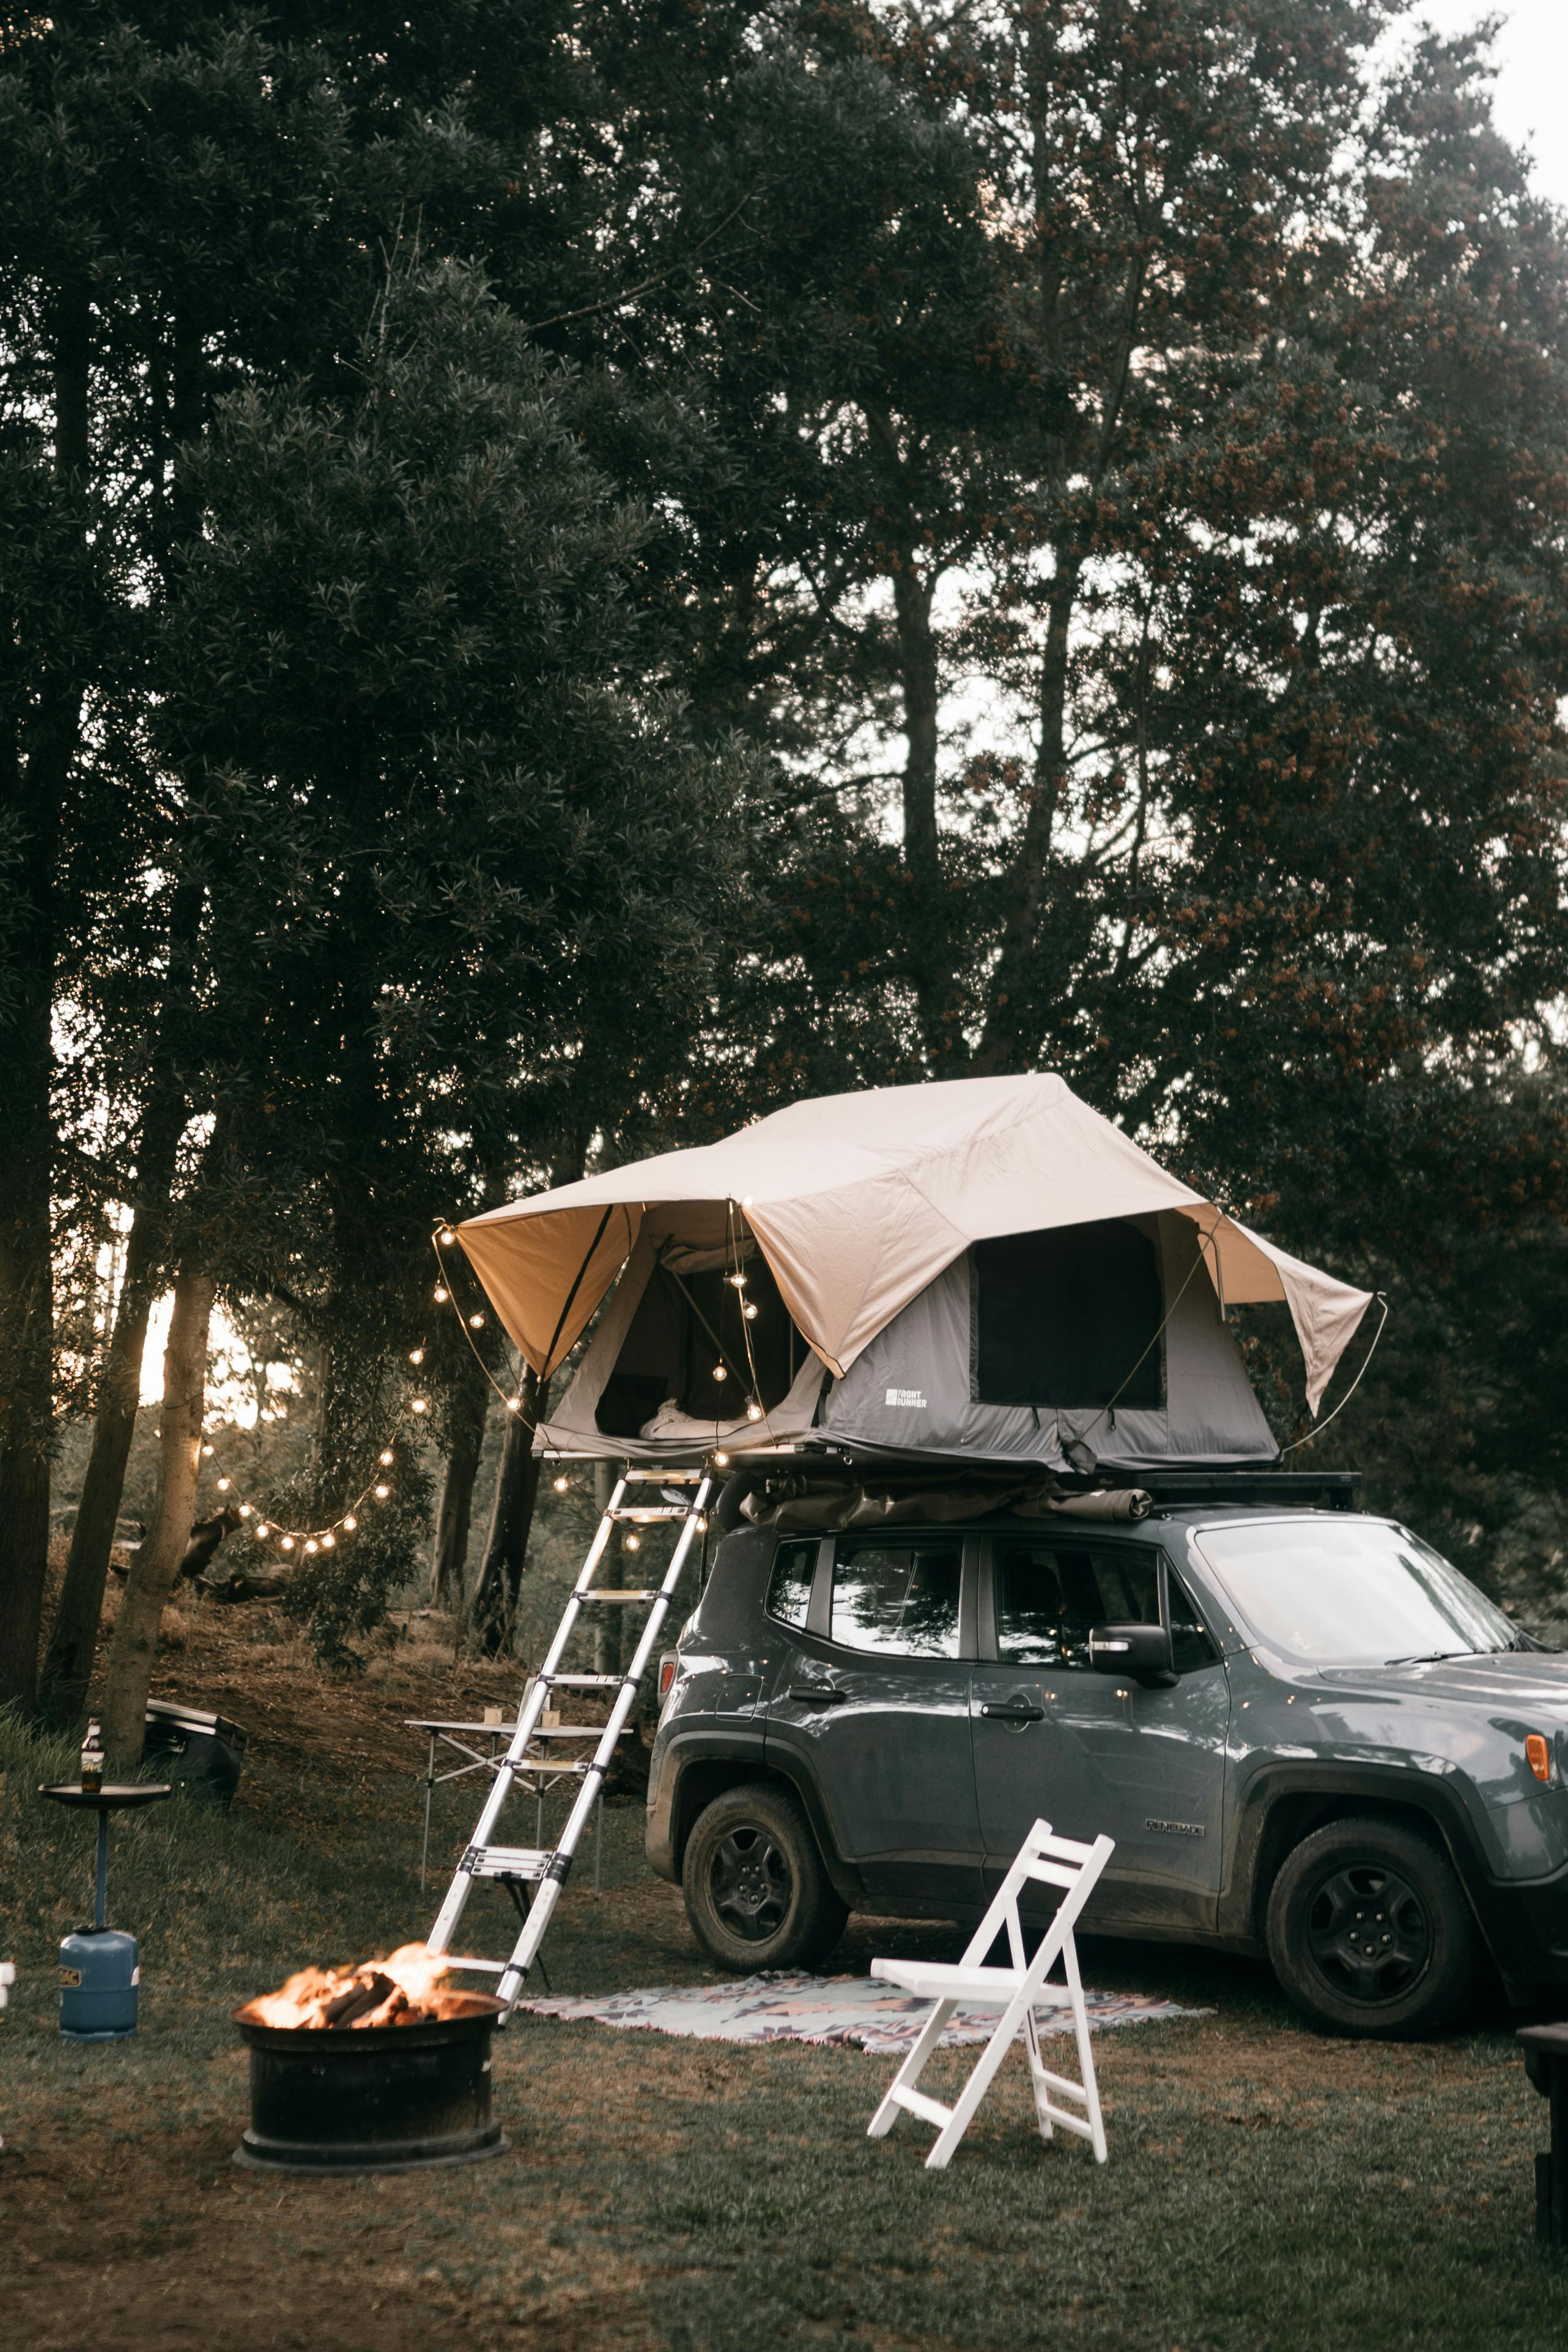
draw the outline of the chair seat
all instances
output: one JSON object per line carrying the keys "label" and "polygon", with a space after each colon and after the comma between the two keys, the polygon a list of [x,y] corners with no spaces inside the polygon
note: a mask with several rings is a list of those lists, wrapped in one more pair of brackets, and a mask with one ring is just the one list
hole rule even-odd
{"label": "chair seat", "polygon": [[[1025,1972],[1012,1969],[875,1958],[871,1964],[871,1976],[895,1984],[912,1994],[937,2000],[951,1999],[1005,2008],[1018,1990]],[[1037,1990],[1036,2004],[1041,2007],[1062,2005],[1069,1999],[1068,1988],[1044,1984]]]}

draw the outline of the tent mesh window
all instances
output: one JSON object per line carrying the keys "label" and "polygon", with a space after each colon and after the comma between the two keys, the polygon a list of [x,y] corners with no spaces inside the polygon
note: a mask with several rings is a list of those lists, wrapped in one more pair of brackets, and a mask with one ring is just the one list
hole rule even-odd
{"label": "tent mesh window", "polygon": [[[716,1423],[741,1418],[752,1393],[752,1362],[755,1362],[757,1399],[770,1411],[784,1398],[806,1352],[764,1258],[755,1250],[745,1259],[745,1289],[738,1291],[722,1267],[682,1275],[661,1264],[652,1273],[595,1411],[596,1426],[605,1435],[631,1438],[670,1400],[689,1418]],[[748,1302],[758,1309],[749,1322],[742,1312]],[[721,1364],[725,1378],[714,1378]]]}
{"label": "tent mesh window", "polygon": [[1000,1236],[974,1243],[972,1251],[972,1395],[984,1404],[1076,1410],[1117,1404],[1128,1409],[1160,1408],[1164,1402],[1163,1349],[1155,1343],[1164,1311],[1159,1263],[1153,1244],[1129,1222],[1111,1220]]}

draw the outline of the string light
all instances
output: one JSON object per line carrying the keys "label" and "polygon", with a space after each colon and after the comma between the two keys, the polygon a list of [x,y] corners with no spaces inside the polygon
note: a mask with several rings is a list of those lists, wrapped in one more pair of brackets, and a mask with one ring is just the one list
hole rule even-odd
{"label": "string light", "polygon": [[335,1538],[330,1530],[323,1533],[321,1538],[321,1549],[328,1549],[335,1548]]}
{"label": "string light", "polygon": [[640,1538],[634,1532],[626,1534],[624,1539],[624,1548],[628,1551],[633,1551],[640,1549]]}
{"label": "string light", "polygon": [[752,1302],[743,1303],[742,1313],[747,1321],[756,1320],[759,1311],[757,1305]]}
{"label": "string light", "polygon": [[218,1491],[225,1494],[229,1491],[231,1485],[230,1479],[226,1476],[218,1479],[216,1483]]}
{"label": "string light", "polygon": [[205,1457],[211,1457],[214,1452],[214,1445],[210,1443],[204,1443],[201,1446],[201,1454]]}
{"label": "string light", "polygon": [[385,1499],[391,1491],[385,1483],[378,1483],[374,1489],[374,1493],[378,1499]]}
{"label": "string light", "polygon": [[521,1396],[512,1396],[506,1399],[506,1409],[510,1412],[515,1412],[521,1411]]}
{"label": "string light", "polygon": [[379,1455],[379,1462],[384,1466],[390,1466],[394,1460],[394,1454],[390,1448],[382,1450]]}
{"label": "string light", "polygon": [[349,1513],[344,1516],[342,1524],[346,1531],[352,1532],[357,1528],[358,1522],[354,1514]]}
{"label": "string light", "polygon": [[722,1451],[719,1451],[714,1454],[712,1458],[716,1465],[722,1467],[727,1466],[730,1458],[727,1453]]}
{"label": "string light", "polygon": [[306,1539],[303,1548],[307,1554],[315,1554],[320,1548],[315,1538],[311,1538]]}
{"label": "string light", "polygon": [[758,1402],[752,1400],[748,1402],[746,1410],[747,1419],[752,1423],[763,1419],[763,1408]]}
{"label": "string light", "polygon": [[452,1245],[456,1240],[456,1233],[449,1227],[443,1227],[439,1237],[442,1245]]}
{"label": "string light", "polygon": [[726,1277],[730,1285],[739,1290],[743,1289],[747,1284],[747,1276],[742,1272],[736,1271]]}
{"label": "string light", "polygon": [[446,1304],[449,1297],[449,1293],[444,1286],[437,1286],[434,1292],[435,1301],[438,1304]]}
{"label": "string light", "polygon": [[717,1382],[722,1382],[728,1376],[727,1368],[721,1363],[715,1367],[712,1375],[713,1380]]}
{"label": "string light", "polygon": [[422,1364],[425,1359],[425,1350],[421,1346],[409,1352],[407,1360],[413,1365],[416,1367]]}
{"label": "string light", "polygon": [[427,1402],[421,1398],[412,1400],[411,1410],[416,1415],[422,1415],[427,1412]]}
{"label": "string light", "polygon": [[294,1536],[286,1534],[281,1538],[281,1548],[286,1550],[294,1549],[295,1540]]}
{"label": "string light", "polygon": [[238,1506],[239,1515],[242,1519],[251,1517],[253,1507],[247,1503],[243,1503]]}
{"label": "string light", "polygon": [[475,1312],[470,1314],[468,1319],[470,1328],[476,1329],[483,1328],[485,1321],[485,1318],[482,1312]]}
{"label": "string light", "polygon": [[258,1540],[267,1538],[269,1533],[268,1528],[265,1522],[258,1524],[253,1532]]}
{"label": "string light", "polygon": [[563,1494],[569,1490],[570,1480],[563,1475],[556,1476],[552,1482],[553,1489],[557,1494]]}

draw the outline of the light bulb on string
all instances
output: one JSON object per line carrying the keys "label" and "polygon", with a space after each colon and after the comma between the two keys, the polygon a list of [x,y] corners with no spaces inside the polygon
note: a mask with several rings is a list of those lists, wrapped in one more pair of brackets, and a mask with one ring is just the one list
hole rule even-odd
{"label": "light bulb on string", "polygon": [[226,1476],[218,1479],[216,1483],[218,1491],[225,1494],[229,1491],[231,1485],[230,1479]]}
{"label": "light bulb on string", "polygon": [[440,1233],[439,1239],[442,1245],[447,1246],[453,1244],[456,1240],[455,1232],[449,1227],[444,1227]]}
{"label": "light bulb on string", "polygon": [[730,1457],[726,1452],[719,1451],[714,1454],[712,1457],[714,1464],[721,1467],[728,1466]]}
{"label": "light bulb on string", "polygon": [[747,1302],[743,1304],[742,1312],[745,1319],[749,1321],[756,1319],[759,1312],[758,1306],[753,1302]]}
{"label": "light bulb on string", "polygon": [[640,1537],[633,1532],[626,1535],[624,1541],[624,1548],[628,1551],[637,1550],[640,1547]]}
{"label": "light bulb on string", "polygon": [[434,1297],[437,1304],[444,1304],[447,1302],[449,1296],[447,1289],[443,1286],[437,1286],[434,1292]]}
{"label": "light bulb on string", "polygon": [[294,1547],[295,1540],[293,1537],[286,1534],[281,1538],[281,1547],[286,1550],[291,1550]]}
{"label": "light bulb on string", "polygon": [[327,1549],[335,1548],[335,1538],[331,1531],[324,1532],[321,1538],[321,1549]]}
{"label": "light bulb on string", "polygon": [[476,1329],[483,1328],[485,1321],[484,1313],[477,1311],[469,1315],[468,1319],[470,1328]]}
{"label": "light bulb on string", "polygon": [[388,1496],[390,1490],[387,1485],[384,1483],[378,1483],[374,1489],[374,1493],[378,1499],[384,1499]]}
{"label": "light bulb on string", "polygon": [[420,1398],[415,1398],[411,1403],[411,1410],[416,1415],[423,1415],[428,1409],[426,1400]]}
{"label": "light bulb on string", "polygon": [[243,1503],[238,1506],[239,1516],[242,1519],[248,1518],[252,1516],[253,1507],[247,1503]]}
{"label": "light bulb on string", "polygon": [[570,1481],[563,1475],[558,1476],[552,1481],[553,1490],[559,1494],[563,1494],[568,1491]]}
{"label": "light bulb on string", "polygon": [[512,1396],[506,1399],[506,1407],[508,1411],[515,1412],[521,1411],[521,1396]]}
{"label": "light bulb on string", "polygon": [[407,1360],[413,1365],[418,1366],[423,1363],[425,1357],[425,1351],[421,1346],[409,1352]]}
{"label": "light bulb on string", "polygon": [[747,1277],[743,1272],[734,1272],[727,1277],[730,1284],[738,1290],[743,1289],[747,1283]]}
{"label": "light bulb on string", "polygon": [[307,1554],[313,1554],[318,1551],[319,1546],[315,1538],[308,1538],[304,1545],[304,1549]]}
{"label": "light bulb on string", "polygon": [[394,1454],[392,1449],[384,1449],[379,1455],[379,1461],[383,1466],[390,1466],[394,1460]]}
{"label": "light bulb on string", "polygon": [[355,1516],[351,1513],[345,1515],[342,1524],[345,1531],[352,1532],[356,1528],[358,1523]]}
{"label": "light bulb on string", "polygon": [[266,1523],[258,1523],[253,1531],[257,1539],[265,1539],[268,1536],[269,1530]]}
{"label": "light bulb on string", "polygon": [[755,1422],[763,1419],[763,1409],[760,1403],[753,1400],[748,1402],[746,1412],[748,1421]]}
{"label": "light bulb on string", "polygon": [[204,1457],[211,1457],[214,1452],[214,1445],[209,1442],[201,1444],[201,1453]]}
{"label": "light bulb on string", "polygon": [[721,1363],[714,1368],[712,1377],[715,1382],[722,1382],[728,1376],[727,1368]]}

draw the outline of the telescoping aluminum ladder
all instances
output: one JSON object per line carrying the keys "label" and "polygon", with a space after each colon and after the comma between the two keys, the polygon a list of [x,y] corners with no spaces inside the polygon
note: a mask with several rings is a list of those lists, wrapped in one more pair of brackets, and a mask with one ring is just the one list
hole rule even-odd
{"label": "telescoping aluminum ladder", "polygon": [[[462,1856],[426,1944],[432,1952],[447,1952],[475,1881],[485,1877],[506,1883],[523,1909],[522,1888],[536,1888],[511,1955],[505,1964],[465,1958],[453,1965],[498,1974],[497,1992],[509,2017],[543,1938],[633,1705],[693,1542],[702,1526],[715,1481],[710,1472],[626,1469],[616,1485],[542,1664],[532,1685],[468,1846]],[[516,1847],[495,1843],[495,1833],[516,1776],[543,1760],[530,1750],[542,1714],[556,1691],[613,1688],[616,1695],[590,1760],[563,1768],[581,1785],[556,1846]],[[569,1642],[585,1608],[648,1604],[648,1612],[630,1664],[618,1675],[562,1672]],[[601,1588],[595,1580],[616,1527],[681,1522],[671,1559],[658,1587],[647,1589]],[[627,1491],[635,1486],[682,1491],[686,1498],[677,1504],[627,1503]]]}

